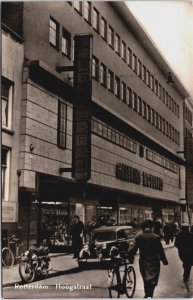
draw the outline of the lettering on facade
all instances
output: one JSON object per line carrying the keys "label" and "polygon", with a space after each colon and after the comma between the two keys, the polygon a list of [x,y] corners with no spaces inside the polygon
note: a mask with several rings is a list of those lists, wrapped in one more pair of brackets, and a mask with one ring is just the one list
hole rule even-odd
{"label": "lettering on facade", "polygon": [[75,100],[73,107],[73,144],[72,167],[72,175],[78,182],[86,181],[90,179],[91,167],[91,109],[92,87],[92,35],[77,35],[74,39],[75,43],[74,56],[74,87],[76,91],[77,97]]}
{"label": "lettering on facade", "polygon": [[141,171],[137,169],[121,163],[117,163],[116,166],[116,178],[125,181],[140,185],[141,184],[145,187],[146,187],[162,191],[163,189],[163,180],[160,178],[151,174],[145,172],[141,172]]}

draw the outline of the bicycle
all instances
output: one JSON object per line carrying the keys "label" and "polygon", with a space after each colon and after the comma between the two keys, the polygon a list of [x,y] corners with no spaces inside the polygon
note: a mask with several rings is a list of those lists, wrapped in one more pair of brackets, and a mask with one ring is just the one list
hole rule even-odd
{"label": "bicycle", "polygon": [[[4,266],[8,268],[12,268],[16,260],[20,259],[23,252],[23,245],[22,243],[18,243],[19,239],[14,235],[13,236],[6,238],[3,240],[7,240],[7,246],[2,249],[2,262]],[[13,245],[14,247],[15,245],[14,249],[15,248],[13,253]]]}
{"label": "bicycle", "polygon": [[120,298],[120,295],[126,294],[127,298],[132,298],[135,292],[136,284],[136,275],[134,267],[130,264],[134,262],[130,260],[127,253],[120,253],[122,254],[118,257],[113,257],[112,260],[112,265],[111,269],[108,270],[108,283],[109,297],[112,298]]}

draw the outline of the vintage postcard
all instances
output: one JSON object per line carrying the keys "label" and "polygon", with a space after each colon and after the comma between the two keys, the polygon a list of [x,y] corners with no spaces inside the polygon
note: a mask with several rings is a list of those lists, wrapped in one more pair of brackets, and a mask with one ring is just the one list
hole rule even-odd
{"label": "vintage postcard", "polygon": [[1,78],[2,136],[1,154],[2,162],[2,218],[1,222],[2,266],[1,291],[3,299],[116,298],[193,298],[193,210],[193,100],[192,79],[193,47],[193,7],[191,2],[181,1],[2,1],[1,6],[2,70]]}

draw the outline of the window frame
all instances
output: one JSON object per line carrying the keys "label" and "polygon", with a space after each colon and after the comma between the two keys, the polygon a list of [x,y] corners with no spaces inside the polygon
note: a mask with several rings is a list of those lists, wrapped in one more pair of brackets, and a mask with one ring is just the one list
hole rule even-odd
{"label": "window frame", "polygon": [[[86,21],[87,22],[91,25],[91,21],[92,11],[91,2],[89,1],[85,1],[84,4],[84,13],[83,11],[84,18]],[[87,11],[88,13],[86,14],[85,12]]]}
{"label": "window frame", "polygon": [[108,31],[108,44],[113,50],[114,48],[114,30],[112,26],[110,25],[109,24]]}
{"label": "window frame", "polygon": [[[95,8],[97,7],[93,7],[93,12],[92,21],[92,25],[94,30],[99,33],[100,29],[100,16],[99,11]],[[96,20],[96,24],[95,22]]]}
{"label": "window frame", "polygon": [[[97,57],[93,55],[92,60],[92,78],[97,79],[95,80],[99,81],[99,59]],[[95,65],[95,69],[94,67]]]}
{"label": "window frame", "polygon": [[[1,193],[2,201],[7,201],[9,200],[9,196],[10,180],[10,172],[11,172],[10,168],[11,164],[10,166],[11,160],[10,162],[11,156],[11,149],[7,147],[2,146],[1,150],[2,152],[1,156],[2,158],[1,164],[2,170],[1,177],[2,175],[1,182]],[[4,165],[3,158],[4,158],[3,151],[4,151],[6,152],[5,163]]]}
{"label": "window frame", "polygon": [[[71,56],[71,36],[70,32],[68,32],[63,26],[62,31],[62,54],[69,58],[70,60]],[[66,47],[67,51],[65,53],[63,50],[63,40],[65,39],[67,43],[67,49]]]}
{"label": "window frame", "polygon": [[[107,84],[107,68],[102,62],[100,65],[100,81],[101,85],[105,86],[106,88]],[[104,82],[101,80],[104,79]],[[103,68],[103,72],[102,69],[101,68]]]}
{"label": "window frame", "polygon": [[[60,26],[58,22],[51,16],[50,15],[49,22],[49,41],[50,45],[58,50],[59,50],[59,34]],[[55,43],[52,42],[51,37],[51,28],[53,32],[55,32]],[[56,25],[56,29],[55,29],[52,27],[51,26],[51,22],[55,24]]]}
{"label": "window frame", "polygon": [[[6,78],[2,76],[1,85],[1,99],[2,117],[2,124],[1,122],[2,129],[6,129],[11,130],[12,124],[12,115],[13,111],[12,110],[13,104],[13,100],[14,86],[13,82]],[[4,102],[6,101],[5,116],[3,116],[4,111],[3,108],[3,100]],[[3,87],[4,85],[6,90],[7,96],[3,95]],[[3,124],[3,121],[5,117],[5,124]]]}
{"label": "window frame", "polygon": [[109,91],[113,93],[114,93],[114,73],[109,69],[108,68],[107,77],[107,86]]}
{"label": "window frame", "polygon": [[119,35],[116,33],[115,36],[115,51],[120,57],[121,53],[121,45],[120,42],[121,44],[121,39]]}
{"label": "window frame", "polygon": [[[58,121],[57,138],[57,146],[61,149],[66,149],[67,139],[67,104],[60,100],[58,100]],[[64,142],[61,138],[61,135],[64,135]],[[64,128],[63,130],[62,126],[63,124]],[[63,112],[64,116],[62,114]],[[61,122],[63,121],[64,123]],[[63,107],[63,111],[62,109]]]}
{"label": "window frame", "polygon": [[[107,40],[107,23],[106,19],[102,16],[101,15],[101,36],[106,42]],[[103,28],[105,29],[103,31],[102,28]],[[102,24],[104,24],[104,27],[103,26]],[[104,31],[104,35],[103,33]]]}

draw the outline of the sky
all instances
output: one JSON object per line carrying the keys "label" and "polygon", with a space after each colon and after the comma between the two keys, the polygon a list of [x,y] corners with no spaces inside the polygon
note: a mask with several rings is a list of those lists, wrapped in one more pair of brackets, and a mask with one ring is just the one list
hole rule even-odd
{"label": "sky", "polygon": [[160,1],[156,0],[152,1],[142,1],[138,0],[132,1],[130,0],[125,2],[132,12],[157,46],[184,86],[190,95],[193,102],[193,1],[180,0],[176,1]]}

